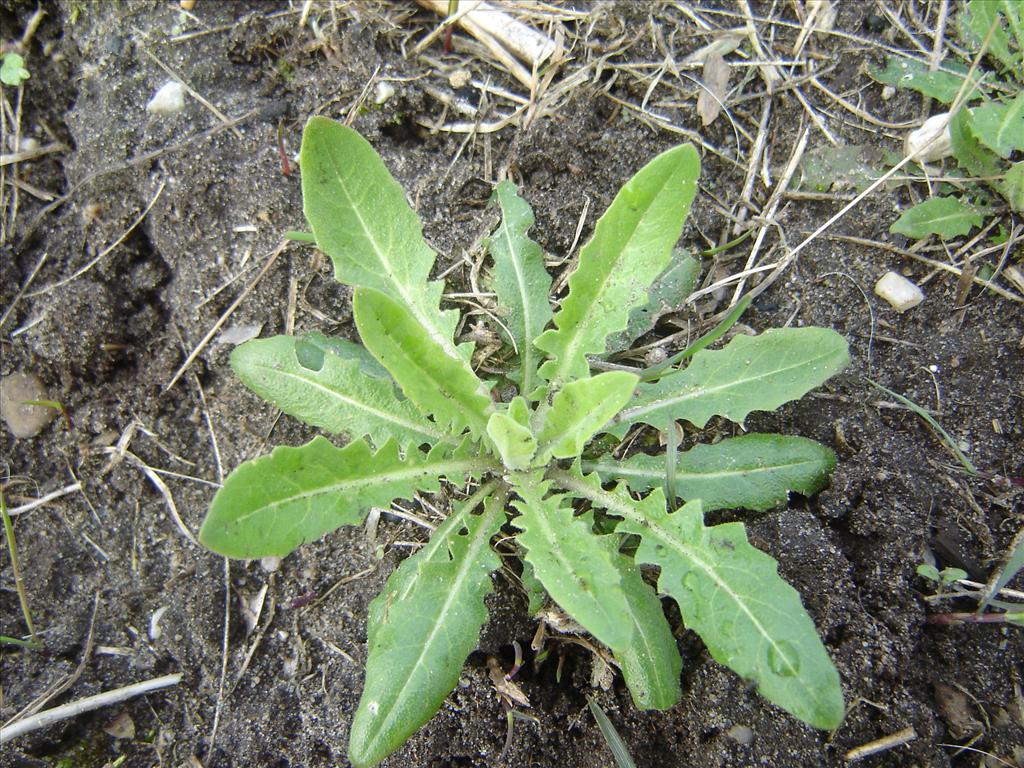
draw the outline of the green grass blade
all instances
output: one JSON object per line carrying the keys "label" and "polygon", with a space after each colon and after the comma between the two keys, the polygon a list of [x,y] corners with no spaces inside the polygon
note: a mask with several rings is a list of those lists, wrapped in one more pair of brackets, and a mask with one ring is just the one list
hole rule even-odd
{"label": "green grass blade", "polygon": [[570,492],[624,519],[617,530],[641,536],[635,561],[660,566],[659,592],[670,595],[678,603],[686,625],[700,635],[714,658],[748,680],[755,682],[761,695],[810,725],[827,730],[836,728],[844,717],[841,681],[796,591],[779,577],[775,560],[750,545],[740,522],[705,527],[700,501],[690,502],[675,513],[667,513],[663,491],[657,489],[639,502],[623,490],[603,491],[596,474],[587,479],[559,470],[548,475]]}
{"label": "green grass blade", "polygon": [[[675,490],[683,500],[701,499],[704,511],[739,508],[764,511],[786,503],[790,490],[809,496],[824,488],[837,459],[831,449],[803,437],[753,433],[708,445],[698,445],[687,451],[678,453],[675,466]],[[659,455],[637,454],[621,462],[607,457],[583,463],[584,471],[599,473],[604,480],[624,480],[633,491],[640,492],[666,486],[666,459]]]}
{"label": "green grass blade", "polygon": [[312,117],[305,126],[300,154],[304,212],[315,236],[317,246],[332,259],[337,281],[355,287],[369,287],[384,293],[406,306],[432,339],[450,355],[458,355],[452,340],[458,313],[440,311],[439,306],[443,283],[427,281],[436,256],[423,238],[420,221],[407,202],[403,191],[372,146],[353,129],[325,117]]}
{"label": "green grass blade", "polygon": [[5,499],[0,489],[0,511],[14,579],[17,594],[25,623],[31,637],[31,641],[26,647],[41,646],[35,631],[19,563],[17,545],[12,521],[7,509]]}
{"label": "green grass blade", "polygon": [[[477,646],[480,630],[488,616],[483,600],[492,589],[491,573],[500,566],[500,559],[490,546],[490,539],[500,531],[507,494],[500,492],[487,498],[493,490],[493,484],[481,490],[457,510],[435,531],[427,545],[400,565],[370,607],[366,680],[350,733],[349,760],[357,768],[375,765],[403,744],[410,735],[431,718],[457,684],[465,659]],[[483,502],[486,510],[480,515],[470,514]]]}
{"label": "green grass blade", "polygon": [[488,418],[494,408],[486,387],[461,357],[449,355],[428,333],[408,309],[384,293],[369,288],[357,288],[353,298],[353,311],[357,328],[366,347],[392,375],[406,396],[426,415],[430,415],[439,426],[458,433],[467,427],[476,439],[485,437]]}
{"label": "green grass blade", "polygon": [[207,547],[228,557],[249,559],[267,556],[285,556],[304,542],[313,541],[343,525],[360,525],[371,506],[389,506],[394,499],[411,497],[416,491],[430,492],[438,490],[440,476],[459,482],[465,475],[479,473],[491,468],[491,461],[470,454],[468,444],[453,452],[447,446],[436,448],[428,455],[413,449],[400,456],[397,443],[389,440],[375,454],[367,443],[359,439],[340,449],[321,436],[300,447],[277,447],[271,454],[241,464],[230,475],[215,496],[198,538]]}
{"label": "green grass blade", "polygon": [[588,696],[588,705],[606,743],[614,758],[617,768],[637,768],[624,742],[605,713],[596,703],[593,698]]}
{"label": "green grass blade", "polygon": [[959,447],[956,442],[936,420],[924,409],[908,398],[893,391],[870,379],[866,379],[871,385],[892,397],[926,421],[939,435],[946,445],[969,474],[976,475],[978,470]]}
{"label": "green grass blade", "polygon": [[1024,527],[1022,527],[1011,542],[1006,556],[1001,564],[993,574],[989,581],[982,599],[979,604],[978,612],[983,611],[993,600],[999,592],[1004,587],[1024,568]]}
{"label": "green grass blade", "polygon": [[714,343],[723,336],[736,324],[749,306],[752,300],[749,294],[741,298],[716,327],[696,340],[685,348],[657,365],[646,369],[641,374],[642,381],[653,381],[659,379],[670,369]]}
{"label": "green grass blade", "polygon": [[773,329],[754,337],[738,335],[721,350],[703,350],[695,355],[689,368],[663,376],[657,383],[640,383],[629,407],[623,410],[614,421],[621,426],[642,422],[661,428],[670,420],[685,419],[702,428],[712,416],[719,415],[740,423],[753,410],[772,410],[789,401],[798,399],[845,367],[849,360],[847,342],[831,329],[809,328]]}
{"label": "green grass blade", "polygon": [[699,156],[692,145],[681,145],[663,153],[652,160],[626,183],[597,223],[592,237],[581,250],[578,267],[569,280],[569,291],[554,319],[556,328],[548,330],[536,340],[537,346],[554,357],[541,367],[540,375],[556,387],[569,380],[590,374],[586,355],[605,352],[607,336],[626,329],[630,310],[646,302],[649,287],[667,265],[692,203],[700,170]]}
{"label": "green grass blade", "polygon": [[518,352],[521,367],[514,379],[519,384],[520,392],[528,395],[534,389],[541,353],[532,343],[542,332],[553,315],[548,298],[552,280],[545,267],[543,249],[526,235],[534,221],[534,215],[528,203],[517,195],[515,183],[504,181],[497,186],[494,194],[501,207],[502,219],[498,228],[488,241],[488,247],[495,264],[494,286],[505,327],[511,334],[511,339]]}
{"label": "green grass blade", "polygon": [[[399,398],[393,381],[387,371],[380,367],[381,378],[361,355],[333,340],[312,336],[302,339],[286,336],[277,336],[272,338],[251,340],[234,349],[230,359],[233,370],[247,387],[285,412],[311,425],[356,438],[366,435],[378,446],[392,438],[403,446],[450,441],[449,432],[425,418],[410,401]],[[351,348],[363,349],[350,343]]]}

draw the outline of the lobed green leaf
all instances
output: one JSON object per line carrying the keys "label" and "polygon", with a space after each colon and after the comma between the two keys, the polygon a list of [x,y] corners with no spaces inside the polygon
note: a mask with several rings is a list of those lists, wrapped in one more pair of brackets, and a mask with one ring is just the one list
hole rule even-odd
{"label": "lobed green leaf", "polygon": [[1011,165],[1007,171],[1004,180],[1000,186],[1000,190],[1009,204],[1012,210],[1018,213],[1024,213],[1024,160]]}
{"label": "lobed green leaf", "polygon": [[[1024,32],[1022,28],[1018,0],[970,0],[958,18],[961,35],[969,45],[978,48],[987,38],[988,42],[987,51],[991,54],[1012,74],[1021,80],[1024,63],[1021,47],[1024,47]],[[1010,31],[1016,34],[1016,52],[1011,43]]]}
{"label": "lobed green leaf", "polygon": [[979,107],[970,110],[972,121],[972,131],[980,142],[1004,159],[1008,159],[1015,150],[1024,150],[1024,92],[1017,94],[1015,99],[1008,104],[996,102],[989,102]]}
{"label": "lobed green leaf", "polygon": [[284,336],[252,340],[234,349],[230,358],[232,368],[247,387],[285,412],[311,425],[353,437],[368,436],[374,444],[381,445],[392,437],[402,446],[450,442],[449,432],[424,417],[410,401],[400,398],[389,374],[360,346],[311,334],[304,338]]}
{"label": "lobed green leaf", "polygon": [[537,445],[535,437],[529,427],[520,423],[507,413],[501,412],[491,413],[487,426],[487,432],[507,468],[513,470],[526,469],[535,455]]}
{"label": "lobed green leaf", "polygon": [[652,285],[646,303],[633,309],[630,313],[625,330],[610,337],[607,343],[608,353],[625,350],[640,336],[653,328],[655,324],[663,315],[679,310],[687,298],[694,290],[700,271],[700,263],[683,248],[675,248],[672,253],[672,261]]}
{"label": "lobed green leaf", "polygon": [[693,199],[700,170],[699,156],[692,145],[681,145],[662,153],[647,164],[622,187],[607,210],[597,223],[592,237],[581,249],[578,267],[569,280],[569,291],[554,319],[556,328],[545,331],[534,343],[553,357],[540,368],[540,375],[557,387],[565,381],[589,375],[587,355],[605,352],[606,337],[627,327],[630,310],[647,302],[647,289],[668,264],[674,244],[679,238]]}
{"label": "lobed green leaf", "polygon": [[467,427],[475,438],[480,439],[486,434],[487,420],[493,407],[485,386],[461,357],[449,355],[426,331],[413,314],[404,306],[385,294],[370,288],[357,288],[353,297],[353,312],[357,328],[366,347],[392,375],[405,394],[424,414],[432,416],[438,425],[460,432]]}
{"label": "lobed green leaf", "polygon": [[587,441],[611,420],[628,401],[639,380],[636,375],[621,371],[612,371],[566,384],[554,397],[550,409],[546,411],[545,420],[538,436],[539,448],[539,463],[546,463],[553,456],[557,458],[571,458],[579,455]]}
{"label": "lobed green leaf", "polygon": [[1001,166],[999,157],[980,143],[974,134],[973,129],[971,111],[967,109],[960,109],[950,122],[949,126],[951,149],[959,165],[973,175],[978,176],[994,176],[999,174]]}
{"label": "lobed green leaf", "polygon": [[[764,511],[786,503],[790,490],[809,496],[823,489],[835,464],[835,456],[831,449],[803,437],[753,433],[708,445],[699,445],[677,454],[674,477],[677,496],[686,500],[700,499],[705,511],[739,508]],[[604,480],[624,480],[634,492],[666,487],[666,461],[665,456],[638,454],[621,461],[605,458],[583,463],[585,472],[598,472]]]}
{"label": "lobed green leaf", "polygon": [[[872,66],[867,69],[870,76],[880,83],[913,90],[926,96],[937,100],[944,104],[952,104],[966,79],[968,69],[957,62],[951,61],[943,62],[941,68],[933,71],[923,62],[898,56],[890,56],[884,69]],[[971,85],[976,86],[979,82],[976,78]]]}
{"label": "lobed green leaf", "polygon": [[642,422],[661,428],[671,421],[685,418],[701,429],[712,416],[719,415],[740,423],[753,410],[772,410],[789,401],[798,399],[844,368],[849,360],[847,342],[831,329],[809,327],[769,330],[757,336],[737,336],[720,350],[703,350],[694,355],[691,363],[686,369],[665,375],[656,383],[640,383],[630,404],[614,421],[621,426]]}
{"label": "lobed green leaf", "polygon": [[623,588],[621,571],[617,568],[617,537],[595,535],[586,519],[576,517],[565,496],[555,495],[546,497],[550,484],[542,480],[539,473],[519,473],[512,478],[512,484],[521,500],[514,501],[513,506],[521,514],[512,522],[521,532],[516,539],[526,548],[525,561],[531,565],[535,575],[556,603],[598,640],[611,648],[623,648],[633,640],[633,627],[622,618],[629,613],[628,598]]}
{"label": "lobed green leaf", "polygon": [[460,354],[451,340],[459,317],[455,311],[443,312],[438,308],[444,285],[439,281],[427,282],[436,256],[423,238],[419,218],[406,201],[405,194],[372,146],[354,130],[335,121],[320,116],[309,119],[304,129],[300,157],[304,212],[314,234],[317,245],[333,262],[337,281],[351,286],[374,288],[406,306],[434,342],[452,356]]}
{"label": "lobed green leaf", "polygon": [[914,239],[920,239],[934,233],[944,239],[965,235],[974,227],[981,226],[983,219],[981,211],[962,198],[948,197],[936,197],[924,201],[906,210],[890,227],[890,232],[902,234]]}
{"label": "lobed green leaf", "polygon": [[[500,566],[500,559],[488,544],[501,528],[507,494],[499,493],[486,499],[493,486],[483,489],[450,515],[421,550],[402,562],[370,606],[368,626],[368,652],[366,680],[350,733],[349,760],[357,768],[375,765],[400,746],[438,710],[457,683],[466,658],[475,649],[487,614],[484,599],[492,590],[491,574]],[[470,514],[486,498],[485,509],[481,515]]]}
{"label": "lobed green leaf", "polygon": [[232,558],[284,557],[305,542],[313,541],[343,525],[360,525],[371,506],[389,506],[394,499],[411,497],[415,492],[436,492],[441,476],[458,483],[468,474],[476,474],[492,468],[492,461],[473,455],[466,444],[453,451],[448,445],[436,448],[428,455],[412,448],[402,457],[395,441],[387,441],[376,453],[361,439],[339,449],[321,436],[300,447],[278,447],[270,454],[241,464],[231,473],[215,497],[198,536],[201,543],[214,551]]}
{"label": "lobed green leaf", "polygon": [[627,557],[619,556],[618,564],[626,599],[627,611],[621,619],[632,626],[632,637],[629,643],[612,649],[615,659],[619,664],[635,705],[641,709],[667,710],[678,702],[681,693],[680,682],[682,663],[674,635],[665,617],[662,604],[654,590],[644,581],[638,568]]}
{"label": "lobed green leaf", "polygon": [[488,241],[488,248],[495,265],[494,286],[504,324],[519,355],[520,367],[518,373],[512,374],[522,393],[529,394],[534,388],[540,353],[533,343],[551,319],[552,312],[548,299],[552,280],[545,267],[543,249],[526,235],[535,220],[528,202],[518,196],[515,184],[505,180],[497,186],[494,195],[501,207],[502,219],[498,228]]}
{"label": "lobed green leaf", "polygon": [[624,519],[617,530],[638,535],[640,542],[635,561],[661,567],[658,590],[672,597],[679,605],[686,626],[699,634],[715,659],[756,684],[761,695],[814,727],[831,730],[840,724],[844,715],[842,688],[838,674],[795,590],[779,577],[775,560],[748,544],[742,523],[731,523],[710,527],[705,526],[700,501],[691,501],[675,513],[667,513],[664,494],[659,488],[638,502],[623,490],[603,491],[596,474],[586,479],[567,472],[550,473],[571,494],[587,500]]}

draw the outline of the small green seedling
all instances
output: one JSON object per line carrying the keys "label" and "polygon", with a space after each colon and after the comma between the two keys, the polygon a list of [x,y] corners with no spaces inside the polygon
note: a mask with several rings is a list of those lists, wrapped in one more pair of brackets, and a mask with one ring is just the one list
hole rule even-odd
{"label": "small green seedling", "polygon": [[944,588],[956,582],[968,577],[967,572],[962,569],[950,567],[945,568],[940,571],[937,567],[928,563],[923,563],[918,566],[916,570],[917,574],[922,577],[939,585],[940,588]]}
{"label": "small green seedling", "polygon": [[[305,214],[319,248],[333,260],[337,280],[353,287],[354,321],[363,345],[318,334],[253,340],[233,351],[231,365],[245,385],[297,418],[350,439],[342,449],[320,436],[300,448],[284,447],[237,467],[216,496],[199,535],[205,546],[233,558],[281,557],[343,525],[361,525],[370,509],[448,486],[461,500],[420,550],[400,564],[370,607],[365,687],[350,730],[349,755],[354,767],[373,766],[399,747],[438,710],[452,690],[488,616],[484,601],[502,559],[490,545],[500,535],[504,554],[514,547],[534,599],[541,590],[612,653],[639,708],[667,709],[679,700],[681,659],[658,594],[677,601],[686,626],[700,635],[715,659],[731,668],[777,705],[818,729],[834,729],[845,715],[840,679],[796,591],[779,577],[775,560],[749,545],[742,522],[705,526],[704,512],[731,508],[766,510],[785,502],[790,490],[812,495],[824,485],[836,459],[830,450],[808,439],[754,433],[661,456],[635,455],[621,461],[601,453],[592,439],[603,432],[618,436],[646,424],[674,434],[678,419],[702,428],[716,415],[740,422],[753,410],[772,410],[817,386],[848,364],[847,344],[835,331],[818,328],[779,329],[733,339],[720,350],[698,349],[684,368],[613,370],[591,375],[590,358],[606,356],[609,338],[626,331],[660,276],[676,268],[673,252],[695,193],[700,161],[692,145],[677,146],[654,158],[621,189],[584,246],[557,313],[552,312],[543,250],[527,236],[534,214],[509,181],[494,191],[504,219],[489,241],[499,322],[510,361],[504,381],[484,381],[471,366],[473,345],[456,343],[457,312],[439,309],[443,285],[429,278],[436,256],[423,239],[418,218],[372,146],[349,127],[315,116],[305,127],[300,155]],[[656,592],[641,573],[644,565],[660,568]]]}
{"label": "small green seedling", "polygon": [[30,73],[24,65],[24,60],[22,56],[13,52],[9,52],[3,56],[2,62],[0,62],[0,82],[11,87],[17,87],[21,85],[23,81],[30,77]]}
{"label": "small green seedling", "polygon": [[951,108],[959,104],[949,123],[948,132],[954,167],[947,176],[956,183],[939,184],[936,196],[908,208],[889,229],[917,240],[933,234],[945,239],[961,236],[983,223],[984,215],[1008,207],[1014,213],[1024,212],[1024,163],[1019,156],[1024,147],[1024,5],[1012,0],[972,0],[961,7],[954,26],[962,48],[974,53],[984,49],[993,67],[980,76],[963,61],[947,60],[937,70],[924,63],[899,56],[889,57],[886,67],[869,69],[872,77],[885,84],[914,90]]}

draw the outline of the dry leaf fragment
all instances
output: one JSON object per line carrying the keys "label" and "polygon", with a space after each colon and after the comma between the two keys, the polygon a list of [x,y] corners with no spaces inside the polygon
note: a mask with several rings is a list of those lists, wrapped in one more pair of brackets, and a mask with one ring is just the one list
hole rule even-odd
{"label": "dry leaf fragment", "polygon": [[489,657],[487,663],[488,673],[497,694],[501,698],[527,708],[531,706],[527,695],[513,682],[509,678],[501,668],[497,660],[493,657]]}
{"label": "dry leaf fragment", "polygon": [[971,705],[966,695],[956,687],[940,682],[933,683],[936,703],[940,715],[947,725],[950,735],[957,740],[969,738],[981,732],[982,724],[971,714]]}
{"label": "dry leaf fragment", "polygon": [[132,719],[126,711],[123,711],[102,729],[109,735],[117,739],[133,739],[136,732],[134,723]]}
{"label": "dry leaf fragment", "polygon": [[702,77],[704,85],[699,94],[697,102],[697,110],[705,127],[711,124],[716,118],[723,107],[727,91],[730,71],[729,66],[719,52],[712,52],[706,57],[703,68]]}
{"label": "dry leaf fragment", "polygon": [[724,57],[738,48],[746,38],[746,33],[744,29],[726,31],[708,44],[689,54],[681,63],[684,65],[703,64],[709,55],[714,53]]}

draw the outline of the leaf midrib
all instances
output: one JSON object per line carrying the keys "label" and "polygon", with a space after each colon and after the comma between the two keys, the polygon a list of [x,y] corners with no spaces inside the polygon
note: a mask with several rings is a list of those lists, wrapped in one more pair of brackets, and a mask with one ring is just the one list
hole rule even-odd
{"label": "leaf midrib", "polygon": [[305,491],[264,504],[233,520],[233,524],[244,524],[252,516],[273,511],[286,505],[302,502],[323,495],[359,490],[367,486],[413,479],[420,476],[429,475],[439,476],[476,470],[483,471],[495,467],[492,462],[483,457],[472,457],[467,459],[457,460],[449,459],[432,464],[428,458],[426,463],[364,477],[350,479],[309,491]]}
{"label": "leaf midrib", "polygon": [[[475,571],[475,565],[482,549],[490,544],[490,536],[478,535],[472,542],[469,549],[459,563],[456,577],[439,612],[429,635],[421,647],[415,662],[412,666],[414,673],[424,668],[423,664],[449,612],[466,579]],[[397,705],[411,686],[415,694],[417,686],[411,683],[415,675],[410,675],[405,686],[392,698],[393,703],[384,718],[379,721],[374,721],[376,726],[373,730],[373,738],[383,732],[387,733],[387,727],[403,708]],[[504,503],[499,504],[493,500],[486,506],[480,528],[481,533],[490,530],[495,516],[504,510]]]}
{"label": "leaf midrib", "polygon": [[799,680],[798,674],[799,670],[791,664],[787,653],[781,649],[759,620],[750,610],[740,596],[733,590],[718,576],[713,567],[669,532],[639,513],[633,507],[623,504],[613,495],[603,491],[598,491],[591,487],[584,481],[561,471],[557,473],[557,480],[568,489],[597,503],[606,509],[631,521],[645,531],[651,531],[663,546],[667,546],[695,564],[724,592],[747,617],[759,635],[775,650],[777,657],[785,663],[789,673],[788,677]]}
{"label": "leaf midrib", "polygon": [[387,256],[363,217],[361,212],[349,190],[339,169],[335,153],[329,153],[328,157],[342,194],[356,218],[367,240],[371,245],[386,273],[390,276],[399,296],[406,304],[409,310],[436,342],[441,345],[449,356],[462,359],[454,345],[434,323],[432,318],[425,315],[410,294],[412,287],[407,286],[397,279],[394,266]]}
{"label": "leaf midrib", "polygon": [[[770,474],[780,470],[785,470],[798,468],[808,465],[816,465],[821,462],[811,459],[803,460],[781,464],[773,464],[752,469],[730,470],[724,470],[709,472],[680,471],[678,462],[676,466],[675,478],[680,479],[684,478],[705,479],[727,479],[737,475],[754,476],[762,474]],[[584,472],[596,471],[622,478],[628,477],[645,479],[650,478],[663,479],[664,473],[658,474],[656,470],[648,470],[617,463],[604,463],[600,461],[583,462]],[[661,458],[652,455],[652,459]]]}
{"label": "leaf midrib", "polygon": [[[560,545],[559,539],[553,532],[544,509],[542,500],[537,499],[537,504],[531,504],[524,496],[523,503],[529,509],[535,522],[541,526],[541,534],[548,544],[553,554],[566,574],[575,575],[575,571]],[[611,624],[611,618],[601,600],[595,598],[592,603],[603,617],[605,622]],[[587,630],[596,637],[598,636],[589,626]],[[575,524],[575,520],[571,520],[570,525]],[[584,590],[578,590],[581,594],[585,594]],[[599,637],[602,643],[607,641]],[[556,505],[557,510],[557,501],[553,501]],[[535,572],[538,567],[534,566]]]}
{"label": "leaf midrib", "polygon": [[834,350],[829,350],[814,358],[803,358],[785,367],[773,369],[754,376],[732,380],[716,386],[702,386],[677,396],[672,396],[622,410],[613,420],[614,424],[637,421],[643,415],[666,407],[670,407],[695,398],[716,394],[729,389],[759,381],[763,379],[780,375],[799,368],[827,360],[836,354]]}
{"label": "leaf midrib", "polygon": [[453,444],[449,437],[440,430],[436,431],[429,429],[429,422],[420,423],[410,422],[395,416],[391,413],[374,408],[360,401],[355,400],[311,378],[304,377],[300,374],[275,367],[271,365],[256,363],[251,368],[265,370],[278,375],[306,383],[320,390],[333,398],[371,414],[385,421],[432,438],[438,442]]}
{"label": "leaf midrib", "polygon": [[520,351],[522,359],[523,382],[522,390],[528,393],[532,391],[532,379],[536,368],[535,361],[537,354],[530,337],[531,317],[530,297],[527,289],[525,275],[523,271],[519,256],[512,243],[512,233],[507,221],[503,218],[501,229],[515,274],[517,286],[519,290],[523,321],[523,333],[521,339],[524,349]]}
{"label": "leaf midrib", "polygon": [[[557,364],[555,374],[549,379],[554,387],[563,380],[567,366],[569,366],[576,350],[582,342],[583,329],[590,324],[584,322],[590,320],[597,297],[601,295],[615,269],[623,261],[623,255],[630,247],[637,235],[638,230],[652,204],[661,194],[670,181],[676,177],[680,171],[678,167],[670,172],[651,197],[651,201],[631,228],[628,239],[601,277],[598,289],[592,295],[596,298],[586,305],[586,309],[581,321],[576,324],[576,332],[569,339]],[[580,256],[582,261],[584,253],[593,242],[593,237],[581,250]],[[600,218],[595,226],[594,235],[601,222]],[[641,292],[646,296],[646,289]]]}

